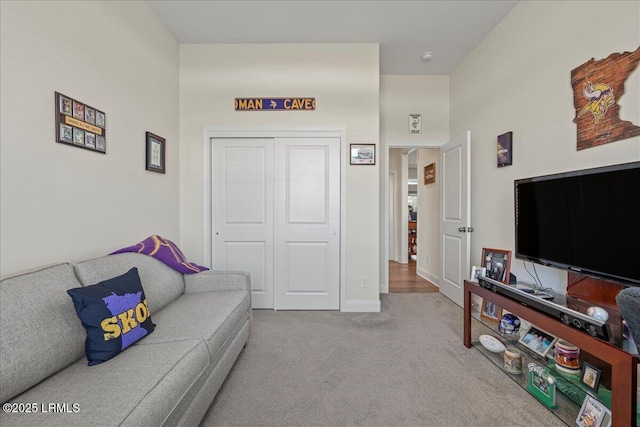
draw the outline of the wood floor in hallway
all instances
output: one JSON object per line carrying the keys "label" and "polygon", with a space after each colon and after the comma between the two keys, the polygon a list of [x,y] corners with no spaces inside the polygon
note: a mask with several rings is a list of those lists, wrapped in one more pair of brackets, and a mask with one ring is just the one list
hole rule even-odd
{"label": "wood floor in hallway", "polygon": [[438,292],[438,287],[429,281],[421,277],[416,274],[416,262],[411,261],[407,264],[403,264],[389,260],[389,293],[423,293]]}

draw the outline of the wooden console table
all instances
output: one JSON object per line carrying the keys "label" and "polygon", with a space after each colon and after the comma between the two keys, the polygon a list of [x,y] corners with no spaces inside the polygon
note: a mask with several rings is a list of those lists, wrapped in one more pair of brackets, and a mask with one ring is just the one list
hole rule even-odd
{"label": "wooden console table", "polygon": [[611,366],[612,420],[612,427],[636,426],[637,384],[637,373],[638,357],[631,354],[602,340],[592,337],[586,333],[573,327],[566,325],[560,321],[523,305],[502,295],[481,287],[476,283],[464,280],[464,325],[463,338],[464,344],[467,348],[471,348],[472,294],[475,294],[505,309],[554,335],[575,345]]}

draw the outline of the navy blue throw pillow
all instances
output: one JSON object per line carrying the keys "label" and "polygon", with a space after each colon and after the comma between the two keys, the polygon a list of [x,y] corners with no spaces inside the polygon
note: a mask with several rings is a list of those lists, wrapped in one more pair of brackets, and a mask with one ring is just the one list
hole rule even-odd
{"label": "navy blue throw pillow", "polygon": [[127,347],[152,332],[155,326],[152,322],[137,268],[133,268],[125,274],[90,286],[66,290],[73,300],[76,312],[87,332],[85,351],[90,366],[104,362],[114,357]]}

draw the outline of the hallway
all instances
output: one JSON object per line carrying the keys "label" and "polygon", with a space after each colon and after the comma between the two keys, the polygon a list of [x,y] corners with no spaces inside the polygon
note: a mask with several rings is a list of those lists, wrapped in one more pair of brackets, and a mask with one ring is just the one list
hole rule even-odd
{"label": "hallway", "polygon": [[421,277],[416,274],[416,262],[411,260],[410,260],[408,264],[403,264],[393,261],[389,261],[389,293],[429,293],[438,292],[438,287],[429,281]]}

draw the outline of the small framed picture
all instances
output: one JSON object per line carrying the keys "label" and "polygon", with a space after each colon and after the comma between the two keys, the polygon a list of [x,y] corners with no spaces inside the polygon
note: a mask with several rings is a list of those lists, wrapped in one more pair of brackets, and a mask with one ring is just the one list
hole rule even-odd
{"label": "small framed picture", "polygon": [[432,184],[436,182],[436,163],[432,163],[424,167],[424,185]]}
{"label": "small framed picture", "polygon": [[104,129],[105,127],[105,114],[102,112],[96,110],[95,115],[95,124],[100,127]]}
{"label": "small framed picture", "polygon": [[494,303],[490,302],[485,299],[483,299],[481,310],[481,318],[482,318],[491,322],[498,323],[502,315],[502,309]]}
{"label": "small framed picture", "polygon": [[68,116],[72,116],[73,112],[72,103],[71,99],[67,98],[63,96],[59,96],[59,112],[63,114]]}
{"label": "small framed picture", "polygon": [[602,371],[586,362],[583,362],[583,365],[580,378],[581,383],[587,387],[596,394],[599,387],[600,379]]}
{"label": "small framed picture", "polygon": [[557,337],[554,336],[533,326],[531,326],[526,333],[520,338],[519,342],[535,353],[544,358],[551,349],[557,340]]}
{"label": "small framed picture", "polygon": [[85,135],[84,130],[76,128],[73,128],[73,140],[74,144],[81,145],[85,146],[84,145],[85,141],[84,140]]}
{"label": "small framed picture", "polygon": [[165,174],[165,164],[166,140],[150,132],[146,132],[146,170]]}
{"label": "small framed picture", "polygon": [[482,267],[474,266],[472,266],[470,281],[474,282],[478,282],[478,277],[481,276],[485,276],[486,272],[486,268]]}
{"label": "small framed picture", "polygon": [[106,141],[104,136],[98,135],[96,137],[96,150],[103,152],[107,151],[106,150]]}
{"label": "small framed picture", "polygon": [[89,107],[85,107],[85,119],[84,117],[85,122],[92,124],[95,124],[95,110]]}
{"label": "small framed picture", "polygon": [[73,101],[73,117],[80,120],[84,121],[85,117],[84,109],[84,105],[76,101]]}
{"label": "small framed picture", "polygon": [[512,132],[508,132],[498,136],[497,139],[497,166],[502,167],[512,165],[512,153],[513,149],[512,144]]}
{"label": "small framed picture", "polygon": [[350,144],[350,165],[375,165],[375,144]]}
{"label": "small framed picture", "polygon": [[73,128],[70,126],[60,123],[59,136],[60,141],[66,142],[67,143],[73,143]]}
{"label": "small framed picture", "polygon": [[529,382],[527,388],[531,394],[532,394],[550,408],[556,408],[556,379],[545,370],[545,368],[534,363],[530,363],[528,366],[529,372]]}
{"label": "small framed picture", "polygon": [[95,148],[96,146],[96,135],[92,133],[88,132],[85,132],[85,145],[86,147]]}
{"label": "small framed picture", "polygon": [[411,113],[413,114],[409,114],[409,134],[421,134],[422,132],[422,114],[420,113]]}
{"label": "small framed picture", "polygon": [[485,276],[508,285],[509,281],[510,273],[511,251],[498,249],[483,248],[482,253],[482,267],[486,268]]}
{"label": "small framed picture", "polygon": [[599,427],[607,411],[605,406],[591,395],[587,394],[577,417],[576,420],[577,425],[581,427]]}

